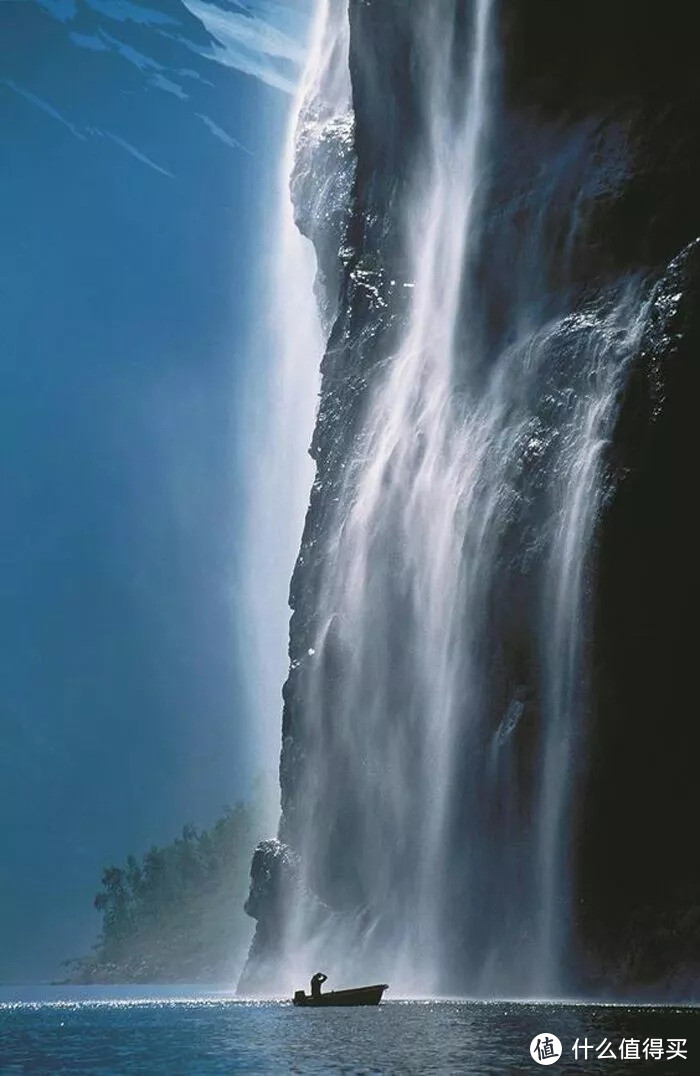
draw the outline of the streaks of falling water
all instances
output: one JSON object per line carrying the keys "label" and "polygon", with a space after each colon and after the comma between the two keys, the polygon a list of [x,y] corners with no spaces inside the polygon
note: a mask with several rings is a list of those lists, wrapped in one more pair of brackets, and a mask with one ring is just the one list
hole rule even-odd
{"label": "streaks of falling water", "polygon": [[[457,2],[412,7],[413,76],[423,102],[423,122],[401,223],[413,298],[398,345],[369,375],[365,409],[321,540],[312,643],[300,692],[305,737],[297,772],[295,847],[303,865],[305,889],[287,917],[287,944],[299,982],[323,960],[341,980],[389,978],[398,991],[432,993],[454,982],[475,993],[556,995],[563,989],[569,925],[571,800],[580,761],[586,700],[587,583],[602,482],[601,454],[611,427],[625,364],[644,322],[639,290],[630,283],[574,314],[565,308],[544,319],[517,275],[533,268],[513,258],[512,294],[529,296],[527,309],[514,310],[515,341],[508,346],[488,344],[475,267],[484,258],[490,135],[494,117],[493,0],[478,0],[470,8],[469,64],[459,63]],[[530,683],[522,691],[504,654],[517,617]],[[542,204],[532,218],[543,234],[524,238],[522,247],[542,253],[548,206]]]}
{"label": "streaks of falling water", "polygon": [[[266,282],[268,317],[262,336],[264,346],[273,357],[265,387],[255,386],[256,404],[260,416],[249,467],[250,485],[246,547],[248,554],[246,595],[252,636],[250,680],[253,685],[259,764],[274,772],[279,754],[279,695],[287,657],[287,600],[290,575],[298,547],[314,469],[308,454],[315,414],[324,335],[314,284],[317,268],[312,242],[297,226],[290,188],[290,175],[307,172],[313,165],[313,147],[300,148],[301,138],[312,142],[321,139],[326,125],[347,114],[349,106],[349,78],[347,62],[347,19],[339,0],[320,2],[311,32],[308,59],[290,114],[286,141],[279,172],[273,228],[274,242],[267,259]],[[323,212],[324,183],[307,183],[305,212],[310,221]]]}
{"label": "streaks of falling water", "polygon": [[[348,781],[364,786],[368,769],[382,775],[366,804],[355,866],[358,892],[372,904],[411,918],[411,930],[392,938],[394,977],[409,987],[434,989],[437,985],[435,963],[439,958],[440,906],[439,875],[445,860],[445,830],[451,790],[451,743],[466,683],[477,708],[478,670],[465,668],[476,648],[474,624],[464,610],[479,608],[485,579],[483,546],[498,496],[490,499],[480,477],[493,444],[480,407],[470,416],[456,414],[453,385],[465,258],[479,225],[478,198],[487,110],[489,0],[477,3],[467,93],[455,94],[450,58],[455,52],[455,20],[447,5],[427,5],[421,10],[416,71],[429,103],[427,127],[404,223],[415,297],[404,338],[373,398],[357,455],[346,482],[336,531],[332,536],[319,603],[320,618],[350,663],[333,703],[337,759],[318,759],[314,771],[349,764]],[[309,690],[308,710],[317,727],[310,737],[320,745],[327,718],[323,672]],[[414,878],[398,877],[384,846],[398,833],[415,865]],[[305,826],[303,860],[313,862],[328,834],[318,816]],[[318,641],[318,668],[322,670],[329,643],[329,633]],[[409,618],[397,625],[397,612],[403,605]],[[319,788],[315,797],[306,787],[309,800],[327,797]],[[406,635],[396,653],[397,629]],[[420,981],[408,981],[419,966]]]}
{"label": "streaks of falling water", "polygon": [[538,807],[538,857],[539,890],[536,923],[537,950],[541,956],[534,969],[532,990],[550,991],[576,979],[566,954],[571,945],[571,853],[572,809],[585,743],[585,712],[590,700],[587,688],[587,642],[590,629],[586,574],[592,570],[594,534],[603,492],[602,456],[609,439],[628,359],[639,346],[648,308],[640,282],[631,280],[622,287],[611,310],[604,317],[581,319],[579,338],[570,351],[569,362],[580,371],[572,380],[574,391],[569,421],[564,424],[551,495],[549,553],[542,597],[540,630],[544,678],[543,706],[544,730],[540,755],[541,791]]}

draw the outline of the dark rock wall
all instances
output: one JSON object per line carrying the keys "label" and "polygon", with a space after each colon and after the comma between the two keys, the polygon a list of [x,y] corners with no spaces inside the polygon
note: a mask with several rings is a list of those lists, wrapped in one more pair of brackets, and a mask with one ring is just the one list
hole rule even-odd
{"label": "dark rock wall", "polygon": [[505,110],[520,117],[531,114],[538,123],[569,126],[587,117],[602,125],[624,125],[630,166],[624,187],[611,202],[603,198],[593,229],[586,238],[592,274],[603,270],[667,264],[698,232],[700,217],[697,195],[700,145],[700,81],[690,8],[660,6],[655,0],[641,0],[633,5],[612,4],[597,0],[575,7],[552,0],[534,0],[524,5],[510,0],[499,5],[502,47],[502,81]]}
{"label": "dark rock wall", "polygon": [[[700,960],[697,936],[699,872],[694,834],[700,729],[695,682],[698,557],[694,519],[698,452],[695,425],[700,337],[698,247],[677,255],[700,234],[700,71],[691,5],[585,3],[573,6],[557,0],[495,0],[497,115],[489,134],[492,169],[484,197],[485,223],[477,269],[487,354],[511,338],[513,309],[529,299],[541,312],[578,306],[608,283],[630,273],[658,283],[642,345],[631,366],[607,462],[607,496],[597,541],[597,570],[593,580],[592,701],[576,812],[575,877],[576,955],[579,989],[615,993],[687,989]],[[332,249],[339,244],[332,296],[337,303],[325,358],[318,420],[311,451],[318,467],[299,558],[291,584],[290,676],[284,688],[281,841],[298,848],[304,793],[306,655],[316,633],[315,603],[322,567],[323,541],[375,365],[389,354],[405,314],[405,269],[399,221],[412,161],[427,120],[415,79],[415,4],[410,0],[350,0],[354,161],[344,149],[326,156],[353,177],[345,230],[315,234],[325,277],[332,277]],[[514,615],[503,637],[504,682],[526,684],[535,656]],[[351,859],[352,825],[338,822],[337,843],[318,867],[318,888],[333,897],[333,872]],[[274,959],[278,897],[263,908],[250,907],[260,924],[251,959]],[[457,3],[456,49],[468,57],[471,3]],[[269,891],[268,868],[286,859],[269,849],[253,863]],[[330,710],[336,673],[330,655],[325,674]],[[510,603],[513,611],[528,601],[525,592]],[[524,770],[530,765],[527,736],[523,743]],[[537,709],[525,688],[523,707]]]}
{"label": "dark rock wall", "polygon": [[698,531],[695,495],[698,484],[697,408],[700,389],[700,242],[696,241],[672,262],[656,289],[639,355],[630,373],[608,462],[614,485],[600,528],[594,678],[598,698],[589,740],[589,777],[581,805],[578,847],[580,937],[592,947],[596,963],[616,986],[626,982],[639,988],[666,983],[682,990],[700,966],[700,866],[694,833],[698,815],[698,766],[700,758],[697,681]]}
{"label": "dark rock wall", "polygon": [[623,272],[639,272],[658,282],[641,348],[630,370],[608,458],[609,490],[598,538],[598,568],[594,582],[593,709],[587,740],[587,776],[579,794],[576,864],[577,956],[583,985],[598,993],[695,994],[700,955],[700,865],[693,833],[698,812],[699,711],[694,656],[697,647],[698,565],[694,495],[698,472],[697,418],[700,352],[700,255],[694,241],[700,233],[700,75],[689,9],[665,9],[653,1],[630,5],[593,2],[576,8],[550,0],[500,4],[503,103],[516,132],[521,124],[566,129],[590,121],[600,150],[608,132],[620,132],[624,146],[624,180],[613,190],[601,190],[590,207],[577,253],[575,275],[584,288]]}

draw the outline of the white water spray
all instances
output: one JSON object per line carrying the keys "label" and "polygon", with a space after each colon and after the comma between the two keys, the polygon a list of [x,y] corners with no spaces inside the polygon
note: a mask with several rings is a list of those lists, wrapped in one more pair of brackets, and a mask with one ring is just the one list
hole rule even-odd
{"label": "white water spray", "polygon": [[298,550],[314,469],[308,453],[316,413],[320,364],[326,339],[315,293],[317,262],[312,241],[298,229],[290,187],[290,175],[304,186],[305,208],[310,224],[322,210],[325,183],[318,183],[312,197],[313,143],[322,139],[325,126],[347,116],[349,97],[346,20],[331,19],[327,3],[320,5],[312,28],[308,62],[291,110],[286,140],[278,176],[276,205],[270,233],[276,238],[267,255],[266,281],[268,312],[258,344],[271,354],[264,385],[255,385],[257,431],[252,438],[257,450],[249,465],[250,483],[247,519],[246,607],[249,611],[251,666],[248,679],[252,686],[259,766],[274,775],[279,757],[280,686],[287,674],[289,581]]}
{"label": "white water spray", "polygon": [[[275,986],[303,983],[320,965],[334,970],[334,983],[389,980],[396,992],[425,994],[456,988],[483,995],[556,995],[564,988],[570,925],[571,795],[578,774],[586,704],[587,581],[602,490],[601,456],[612,427],[625,361],[637,343],[644,316],[637,288],[620,284],[572,315],[564,287],[554,310],[531,299],[540,278],[544,289],[550,199],[572,186],[567,145],[550,188],[537,195],[526,235],[505,234],[511,246],[509,332],[492,333],[483,301],[483,267],[493,260],[485,221],[493,163],[490,138],[497,119],[493,0],[475,0],[468,29],[457,18],[465,5],[447,2],[410,8],[411,77],[423,106],[411,171],[398,217],[408,302],[390,354],[373,355],[370,331],[347,357],[355,374],[362,353],[363,404],[341,465],[320,461],[311,512],[323,510],[323,527],[307,529],[297,572],[306,610],[294,631],[309,634],[290,671],[283,766],[290,773],[284,822],[302,877],[284,912],[283,961]],[[348,88],[335,65],[348,44],[341,4],[324,8],[325,44],[311,58],[308,81],[316,88],[302,108],[299,145],[308,149],[317,122],[348,126]],[[312,219],[327,212],[324,197],[305,210]],[[324,85],[344,88],[323,107]],[[311,191],[324,191],[332,176],[316,176]],[[342,383],[342,346],[337,345],[333,358]],[[576,247],[567,233],[566,256]]]}

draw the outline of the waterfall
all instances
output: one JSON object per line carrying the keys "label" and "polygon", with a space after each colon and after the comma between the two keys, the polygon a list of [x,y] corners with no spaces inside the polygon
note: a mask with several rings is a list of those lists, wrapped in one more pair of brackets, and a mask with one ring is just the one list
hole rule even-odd
{"label": "waterfall", "polygon": [[[390,981],[396,993],[557,996],[570,986],[572,802],[585,759],[590,574],[594,567],[596,523],[604,494],[604,456],[628,362],[644,325],[644,285],[633,279],[608,280],[594,292],[575,288],[577,247],[592,194],[620,178],[621,153],[582,122],[564,135],[554,129],[516,180],[504,175],[495,0],[449,1],[401,8],[410,41],[410,79],[417,106],[406,173],[382,193],[355,179],[347,70],[347,27],[342,3],[324,6],[321,40],[336,42],[313,52],[306,81],[315,87],[301,108],[294,188],[305,208],[301,227],[315,238],[322,281],[321,308],[328,340],[314,450],[317,468],[301,551],[292,582],[293,619],[283,734],[281,835],[297,878],[286,899],[278,981],[300,983],[321,965],[343,981]],[[502,198],[503,182],[520,183],[513,214]],[[364,200],[361,227],[350,228],[352,204]],[[338,280],[327,266],[330,246],[341,255]],[[368,250],[372,227],[385,246]],[[344,89],[326,100],[324,86]]]}
{"label": "waterfall", "polygon": [[[403,338],[385,373],[375,386],[357,450],[341,490],[338,516],[317,601],[321,633],[315,645],[308,700],[312,742],[322,743],[327,704],[324,658],[333,648],[345,655],[349,666],[332,701],[338,755],[352,767],[348,783],[367,789],[366,768],[373,772],[371,799],[361,813],[362,830],[352,841],[359,851],[357,897],[388,904],[382,914],[409,918],[412,931],[391,939],[393,978],[414,989],[437,987],[433,962],[439,953],[440,922],[438,873],[444,861],[446,827],[451,785],[450,760],[462,671],[458,651],[471,627],[463,622],[464,609],[478,598],[480,582],[461,553],[468,519],[477,509],[478,490],[466,475],[475,474],[488,443],[479,424],[469,431],[452,396],[464,257],[478,224],[477,203],[487,105],[487,46],[489,2],[482,0],[477,8],[467,93],[456,98],[448,58],[455,52],[454,25],[440,6],[428,5],[422,10],[416,62],[431,105],[414,187],[407,200],[405,226],[412,306]],[[394,875],[396,864],[384,856],[384,845],[400,834],[417,869],[411,880]],[[302,861],[313,863],[325,823],[316,813],[303,829]],[[421,980],[410,981],[412,969],[420,969]],[[328,802],[328,790],[321,789],[319,799]],[[409,910],[393,909],[396,899]]]}
{"label": "waterfall", "polygon": [[[311,32],[307,64],[292,107],[280,166],[263,287],[267,300],[267,313],[258,342],[261,364],[266,371],[265,384],[256,384],[252,392],[258,412],[248,473],[252,478],[249,491],[247,521],[246,606],[250,614],[248,647],[259,762],[266,770],[279,754],[279,700],[287,659],[288,622],[286,616],[289,580],[298,549],[314,468],[308,454],[316,411],[320,365],[324,344],[324,323],[316,296],[317,259],[313,248],[313,220],[325,212],[334,183],[331,167],[322,172],[319,183],[313,173],[314,156],[328,126],[347,114],[349,106],[346,18],[330,17],[327,7],[320,4]],[[301,192],[293,202],[290,181],[292,175]]]}

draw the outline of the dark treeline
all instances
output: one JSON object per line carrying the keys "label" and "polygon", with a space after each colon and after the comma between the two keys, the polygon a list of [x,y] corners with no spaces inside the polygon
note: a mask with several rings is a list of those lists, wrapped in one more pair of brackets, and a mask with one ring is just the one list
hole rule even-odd
{"label": "dark treeline", "polygon": [[102,915],[102,931],[91,955],[66,962],[73,982],[86,982],[230,981],[236,977],[245,958],[253,927],[243,908],[248,888],[251,853],[261,836],[264,811],[260,794],[250,806],[239,802],[234,808],[227,807],[211,829],[199,832],[192,826],[185,826],[180,837],[164,847],[153,847],[139,860],[130,854],[125,865],[105,868],[101,888],[94,900],[94,906]]}

